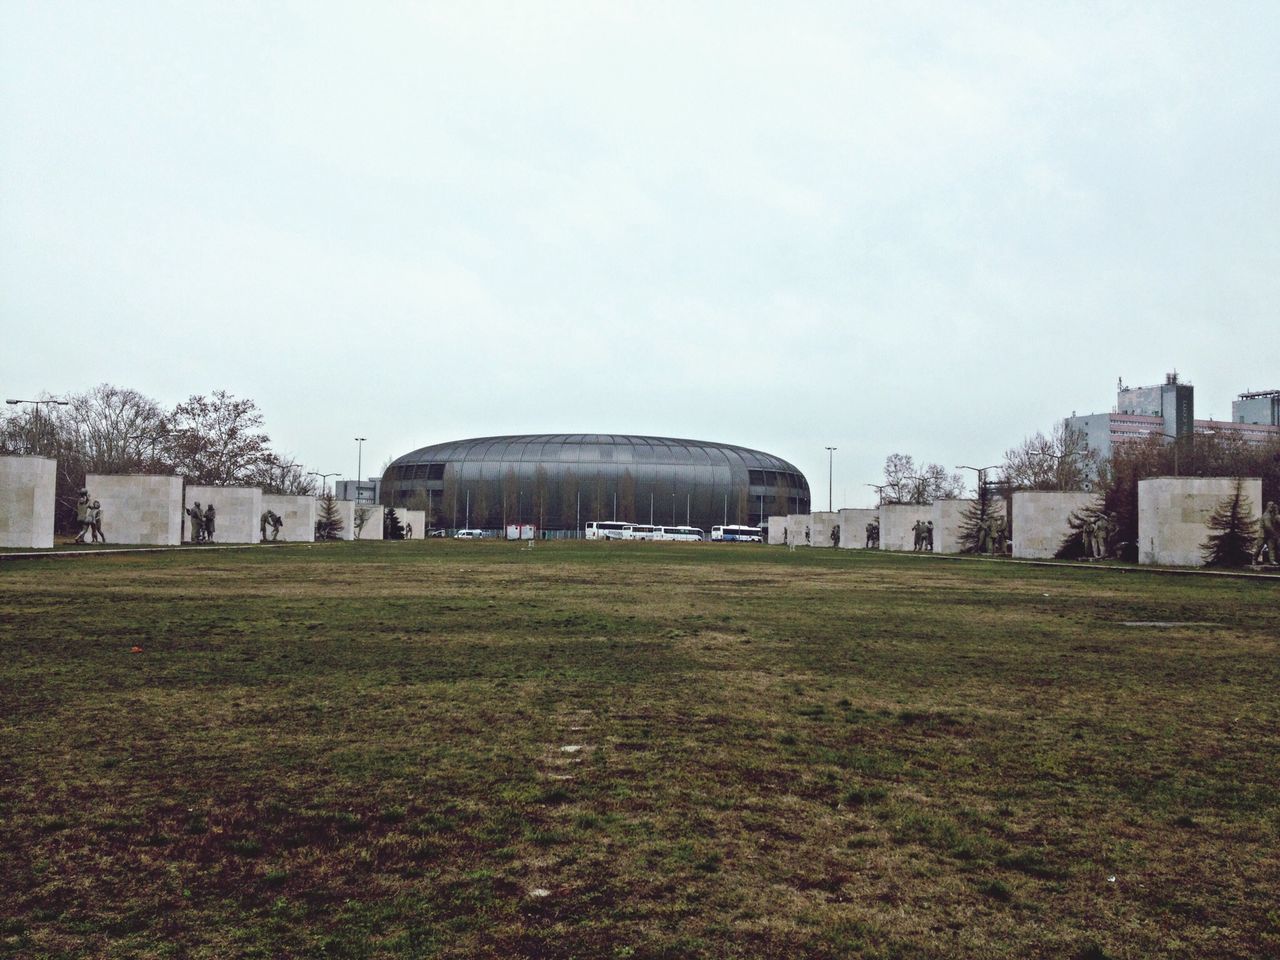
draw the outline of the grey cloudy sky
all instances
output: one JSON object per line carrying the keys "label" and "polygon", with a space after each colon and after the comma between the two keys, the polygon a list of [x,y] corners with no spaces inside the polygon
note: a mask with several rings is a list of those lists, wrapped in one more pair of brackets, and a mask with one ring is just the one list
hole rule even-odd
{"label": "grey cloudy sky", "polygon": [[1009,446],[1067,414],[1109,410],[1117,378],[1149,384],[1175,367],[1196,385],[1197,415],[1226,417],[1238,391],[1280,386],[1280,5],[1273,3],[502,3],[496,4],[0,3],[0,383],[7,395],[80,390],[108,380],[170,402],[222,388],[260,403],[276,446],[319,470],[355,472],[355,434],[366,435],[365,469],[423,444],[502,432],[631,432],[693,437],[763,448],[801,466],[825,506],[827,445],[836,444],[835,500],[852,506],[870,499],[885,455],[896,450],[946,465],[995,463]]}

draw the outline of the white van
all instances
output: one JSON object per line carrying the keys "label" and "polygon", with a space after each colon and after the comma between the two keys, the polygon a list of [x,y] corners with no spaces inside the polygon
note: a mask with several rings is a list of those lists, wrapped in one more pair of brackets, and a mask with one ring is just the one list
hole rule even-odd
{"label": "white van", "polygon": [[480,529],[460,529],[454,534],[454,539],[480,539],[484,538],[484,531]]}

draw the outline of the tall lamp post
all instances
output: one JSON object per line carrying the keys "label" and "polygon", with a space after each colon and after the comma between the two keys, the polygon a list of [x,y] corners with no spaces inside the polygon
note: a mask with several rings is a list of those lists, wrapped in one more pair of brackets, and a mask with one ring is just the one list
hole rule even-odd
{"label": "tall lamp post", "polygon": [[6,399],[5,403],[10,405],[27,404],[33,405],[35,409],[34,424],[34,440],[33,447],[37,455],[39,454],[40,426],[40,406],[45,405],[68,405],[69,401],[58,398],[50,398],[41,400],[15,399]]}
{"label": "tall lamp post", "polygon": [[999,465],[992,465],[981,467],[976,467],[965,465],[957,465],[955,469],[968,469],[977,471],[977,478],[979,497],[981,497],[981,492],[982,488],[985,483],[985,475],[987,470],[997,469]]}
{"label": "tall lamp post", "polygon": [[[1162,432],[1154,432],[1159,435],[1173,440],[1174,460],[1174,474],[1175,478],[1179,477],[1179,449],[1182,441],[1187,435],[1179,435]],[[1199,435],[1204,436],[1213,436],[1215,431],[1204,431]]]}
{"label": "tall lamp post", "polygon": [[869,483],[866,485],[877,490],[877,505],[883,505],[883,492],[890,484],[881,484],[881,485]]}
{"label": "tall lamp post", "polygon": [[838,448],[833,446],[828,446],[825,448],[829,454],[829,497],[828,512],[832,512],[833,508],[833,496],[832,492],[833,486],[833,452]]}
{"label": "tall lamp post", "polygon": [[356,495],[355,500],[359,501],[361,497],[362,463],[362,447],[367,438],[365,437],[354,437],[358,444],[358,464],[356,478]]}
{"label": "tall lamp post", "polygon": [[328,493],[327,478],[341,475],[337,472],[327,473],[322,473],[314,471],[309,471],[306,475],[313,475],[321,478],[322,482],[322,491],[326,494]]}

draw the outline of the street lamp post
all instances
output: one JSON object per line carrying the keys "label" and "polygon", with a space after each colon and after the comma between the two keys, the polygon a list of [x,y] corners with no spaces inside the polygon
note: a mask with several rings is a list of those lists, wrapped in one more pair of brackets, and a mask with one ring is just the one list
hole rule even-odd
{"label": "street lamp post", "polygon": [[[1171,434],[1160,431],[1154,431],[1159,435],[1173,440],[1174,460],[1174,474],[1175,478],[1179,477],[1179,449],[1181,442],[1187,435],[1181,435]],[[1215,431],[1204,431],[1199,435],[1204,436],[1213,436]]]}
{"label": "street lamp post", "polygon": [[362,458],[362,447],[367,438],[365,437],[354,437],[358,444],[358,464],[356,478],[356,495],[355,500],[359,501],[361,497]]}
{"label": "street lamp post", "polygon": [[27,404],[33,405],[35,409],[34,422],[34,437],[35,441],[32,446],[36,454],[39,455],[40,425],[40,405],[68,405],[69,401],[58,398],[49,398],[41,400],[13,399],[6,399],[5,403],[10,405]]}
{"label": "street lamp post", "polygon": [[992,465],[981,467],[976,467],[965,465],[957,465],[955,469],[968,469],[977,471],[977,478],[979,497],[981,497],[981,493],[985,480],[986,470],[997,469],[999,465]]}
{"label": "street lamp post", "polygon": [[890,484],[885,484],[879,485],[868,482],[867,486],[874,488],[877,492],[878,505],[883,505],[883,492]]}
{"label": "street lamp post", "polygon": [[828,446],[825,448],[829,454],[829,497],[828,512],[832,512],[833,508],[833,497],[832,493],[833,487],[833,452],[838,448],[833,446]]}
{"label": "street lamp post", "polygon": [[326,495],[328,492],[327,479],[330,477],[334,477],[340,475],[338,472],[324,473],[313,471],[308,471],[308,475],[312,475],[320,477],[322,481],[322,490]]}

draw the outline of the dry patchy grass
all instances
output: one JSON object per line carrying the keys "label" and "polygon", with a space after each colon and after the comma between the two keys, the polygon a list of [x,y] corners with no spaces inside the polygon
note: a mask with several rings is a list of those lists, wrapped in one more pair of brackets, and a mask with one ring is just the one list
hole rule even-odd
{"label": "dry patchy grass", "polygon": [[[0,822],[0,955],[202,957],[1255,957],[1280,951],[1277,657],[1280,613],[1270,584],[833,552],[651,544],[510,545],[424,542],[40,561],[0,569]],[[1124,627],[1145,620],[1217,624],[1167,629]]]}

